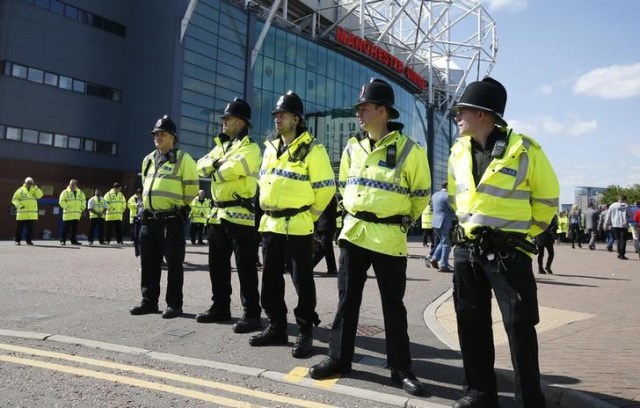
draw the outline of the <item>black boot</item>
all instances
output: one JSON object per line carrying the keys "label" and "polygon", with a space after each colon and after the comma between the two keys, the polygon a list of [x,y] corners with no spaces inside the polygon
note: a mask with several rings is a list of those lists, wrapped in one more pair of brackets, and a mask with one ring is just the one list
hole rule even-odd
{"label": "black boot", "polygon": [[351,371],[351,363],[344,363],[330,357],[326,357],[323,361],[311,367],[309,371],[309,376],[314,379],[323,379],[341,374],[345,374]]}
{"label": "black boot", "polygon": [[268,327],[258,334],[251,337],[249,340],[250,345],[256,347],[272,345],[277,345],[284,344],[288,343],[288,338],[286,330],[286,323],[275,323],[271,319]]}
{"label": "black boot", "polygon": [[297,338],[295,343],[292,348],[292,356],[295,358],[303,358],[307,357],[311,355],[313,351],[313,326],[309,325],[307,326],[300,326],[300,332]]}

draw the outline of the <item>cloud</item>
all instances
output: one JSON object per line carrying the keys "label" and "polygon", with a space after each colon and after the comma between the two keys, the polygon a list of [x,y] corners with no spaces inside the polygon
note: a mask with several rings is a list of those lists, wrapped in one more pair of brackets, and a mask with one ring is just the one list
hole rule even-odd
{"label": "cloud", "polygon": [[640,97],[640,63],[628,65],[614,65],[607,67],[597,68],[579,77],[573,86],[574,93],[599,97],[609,99],[622,99]]}
{"label": "cloud", "polygon": [[501,11],[505,10],[512,11],[519,11],[524,9],[527,5],[527,0],[487,0],[486,2],[488,5],[489,10],[494,11]]}
{"label": "cloud", "polygon": [[548,95],[552,93],[553,92],[553,88],[551,85],[547,84],[543,84],[535,90],[535,93],[538,94]]}
{"label": "cloud", "polygon": [[640,145],[636,144],[628,144],[627,146],[627,150],[631,155],[640,157]]}
{"label": "cloud", "polygon": [[[543,116],[532,118],[528,120],[508,119],[509,126],[513,128],[515,131],[529,135],[535,138],[539,138],[547,134],[562,134],[570,136],[577,137],[594,132],[598,127],[596,119],[587,120],[583,120],[576,116],[570,115],[561,120],[548,116]],[[640,151],[640,147],[637,149]]]}

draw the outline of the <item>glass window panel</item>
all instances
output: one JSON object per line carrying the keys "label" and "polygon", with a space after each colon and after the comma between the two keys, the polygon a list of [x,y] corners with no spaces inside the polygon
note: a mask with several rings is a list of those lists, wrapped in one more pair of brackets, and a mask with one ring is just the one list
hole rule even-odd
{"label": "glass window panel", "polygon": [[183,71],[185,75],[211,83],[214,83],[215,74],[212,72],[203,68],[187,63],[183,63]]}
{"label": "glass window panel", "polygon": [[273,81],[274,75],[274,68],[275,62],[273,59],[265,57],[263,61],[263,73],[264,71],[263,80],[263,89],[273,91],[274,89]]}
{"label": "glass window panel", "polygon": [[73,79],[65,76],[60,76],[59,79],[59,87],[63,89],[71,90],[73,85]]}
{"label": "glass window panel", "polygon": [[27,79],[34,82],[42,83],[44,78],[44,71],[30,67],[29,69],[28,67],[28,77]]}
{"label": "glass window panel", "polygon": [[287,42],[287,36],[285,31],[281,30],[277,30],[275,38],[275,59],[279,61],[286,61],[287,52],[286,51],[289,45]]}
{"label": "glass window panel", "polygon": [[85,11],[81,10],[79,10],[78,16],[78,20],[83,23],[88,25],[92,25],[91,14]]}
{"label": "glass window panel", "polygon": [[214,71],[216,70],[217,62],[215,58],[211,58],[207,56],[201,54],[187,49],[184,55],[184,61],[192,64],[198,66]]}
{"label": "glass window panel", "polygon": [[78,18],[78,14],[79,10],[76,8],[67,4],[65,8],[65,16],[72,19],[77,20]]}
{"label": "glass window panel", "polygon": [[112,90],[111,93],[111,98],[113,101],[120,102],[121,100],[121,92],[117,90]]}
{"label": "glass window panel", "polygon": [[44,83],[48,85],[54,86],[58,86],[58,75],[46,72],[45,71],[44,78]]}
{"label": "glass window panel", "polygon": [[39,144],[48,145],[52,145],[53,141],[53,133],[41,132],[39,134],[39,141],[38,139]]}
{"label": "glass window panel", "polygon": [[296,71],[295,84],[295,88],[294,88],[296,92],[303,100],[306,94],[306,87],[307,73],[304,69],[300,68],[297,68]]}
{"label": "glass window panel", "polygon": [[68,147],[71,149],[80,149],[81,143],[81,139],[76,137],[69,137],[68,140]]}
{"label": "glass window panel", "polygon": [[35,0],[35,3],[33,3],[37,6],[48,10],[50,6],[50,0]]}
{"label": "glass window panel", "polygon": [[106,154],[112,154],[112,143],[103,141],[95,141],[95,152]]}
{"label": "glass window panel", "polygon": [[262,84],[263,74],[264,76],[263,69],[263,57],[259,56],[256,60],[254,67],[254,88],[257,89],[261,89],[263,85]]}
{"label": "glass window panel", "polygon": [[23,79],[27,78],[27,67],[20,65],[16,64],[12,64],[12,76],[18,77]]}
{"label": "glass window panel", "polygon": [[22,134],[22,141],[26,143],[30,143],[37,144],[38,142],[38,133],[36,130],[28,129],[23,129]]}
{"label": "glass window panel", "polygon": [[217,48],[211,45],[197,39],[189,35],[187,35],[184,42],[186,49],[189,49],[214,59],[217,58]]}
{"label": "glass window panel", "polygon": [[89,139],[85,139],[84,142],[84,150],[86,151],[93,152],[95,144],[93,140]]}
{"label": "glass window panel", "polygon": [[0,125],[0,139],[4,139],[5,137],[5,127],[4,125]]}
{"label": "glass window panel", "polygon": [[75,92],[84,93],[85,93],[85,87],[86,85],[84,81],[77,80],[73,80],[73,89]]}
{"label": "glass window panel", "polygon": [[297,45],[296,49],[297,53],[296,58],[296,64],[298,67],[305,68],[306,70],[307,48],[307,41],[300,37],[297,37]]}
{"label": "glass window panel", "polygon": [[99,92],[98,86],[94,84],[88,83],[87,82],[86,89],[86,93],[89,95],[94,96],[98,96]]}
{"label": "glass window panel", "polygon": [[274,30],[269,30],[265,38],[261,52],[261,54],[267,57],[273,58],[274,57],[275,49],[275,34]]}
{"label": "glass window panel", "polygon": [[64,4],[61,2],[57,0],[51,0],[50,10],[57,14],[64,15]]}
{"label": "glass window panel", "polygon": [[274,64],[274,90],[287,90],[294,84],[290,83],[285,83],[285,69],[284,62],[278,61],[276,60]]}
{"label": "glass window panel", "polygon": [[68,136],[59,134],[55,134],[54,141],[54,146],[64,148],[67,148]]}
{"label": "glass window panel", "polygon": [[119,146],[115,143],[112,143],[111,146],[111,153],[112,155],[116,155],[117,153],[117,146]]}
{"label": "glass window panel", "polygon": [[7,127],[6,132],[6,139],[11,140],[15,140],[19,141],[21,137],[21,131],[22,129],[10,127]]}
{"label": "glass window panel", "polygon": [[2,61],[4,62],[0,62],[0,74],[7,75],[11,75],[11,71],[12,71],[11,67],[11,63],[7,61]]}

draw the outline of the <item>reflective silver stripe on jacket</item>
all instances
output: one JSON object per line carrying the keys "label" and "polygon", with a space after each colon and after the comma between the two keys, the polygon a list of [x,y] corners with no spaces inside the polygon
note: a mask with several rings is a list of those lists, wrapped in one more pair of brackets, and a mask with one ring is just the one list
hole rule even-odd
{"label": "reflective silver stripe on jacket", "polygon": [[531,197],[531,191],[516,190],[506,189],[490,185],[483,185],[478,186],[476,191],[497,197],[502,198],[529,200]]}
{"label": "reflective silver stripe on jacket", "polygon": [[477,214],[469,215],[471,214],[458,214],[458,217],[461,223],[471,223],[480,225],[505,229],[528,231],[532,221],[518,221],[495,217],[487,215]]}

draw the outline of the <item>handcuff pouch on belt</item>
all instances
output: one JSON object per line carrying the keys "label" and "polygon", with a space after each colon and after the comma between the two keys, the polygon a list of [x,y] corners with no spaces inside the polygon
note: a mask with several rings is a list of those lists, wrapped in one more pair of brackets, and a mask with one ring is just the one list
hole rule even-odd
{"label": "handcuff pouch on belt", "polygon": [[395,215],[387,217],[379,217],[375,214],[370,212],[360,211],[353,214],[349,213],[351,215],[356,218],[369,222],[385,224],[398,225],[400,226],[402,232],[405,233],[413,226],[413,221],[410,216],[406,215]]}
{"label": "handcuff pouch on belt", "polygon": [[141,215],[141,220],[143,225],[147,225],[151,221],[164,221],[172,219],[181,219],[184,223],[186,219],[185,212],[188,212],[187,207],[183,207],[181,208],[175,208],[171,210],[161,211],[156,211],[144,210]]}
{"label": "handcuff pouch on belt", "polygon": [[254,202],[252,198],[245,198],[241,197],[238,193],[233,193],[234,200],[222,201],[214,201],[212,206],[219,208],[225,208],[237,206],[243,207],[253,213],[255,213],[255,206]]}

